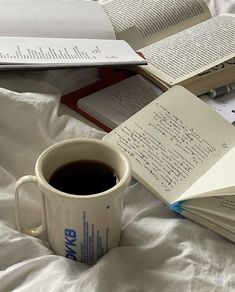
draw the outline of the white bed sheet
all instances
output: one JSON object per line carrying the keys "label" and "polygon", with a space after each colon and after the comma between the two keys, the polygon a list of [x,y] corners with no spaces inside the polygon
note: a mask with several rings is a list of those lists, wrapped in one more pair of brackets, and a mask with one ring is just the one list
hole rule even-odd
{"label": "white bed sheet", "polygon": [[[0,79],[0,291],[85,291],[89,292],[134,291],[235,291],[235,245],[211,231],[200,226],[171,212],[151,193],[138,183],[130,186],[124,198],[124,211],[122,233],[120,246],[112,250],[101,259],[93,266],[78,263],[56,255],[40,240],[20,233],[16,230],[13,189],[17,179],[26,174],[33,174],[35,162],[38,156],[47,146],[64,139],[75,137],[95,137],[99,139],[105,134],[83,121],[78,115],[59,103],[60,95],[85,83],[88,77],[96,77],[96,71],[91,68],[81,70],[71,70],[31,72],[0,72]],[[40,220],[40,213],[35,188],[29,186],[25,191],[25,221],[36,225]],[[213,15],[223,12],[235,12],[235,0],[207,0]]]}

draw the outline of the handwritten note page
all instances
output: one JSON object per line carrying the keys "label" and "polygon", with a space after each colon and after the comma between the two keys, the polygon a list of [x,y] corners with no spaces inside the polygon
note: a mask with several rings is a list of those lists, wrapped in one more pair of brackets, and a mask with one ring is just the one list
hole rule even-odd
{"label": "handwritten note page", "polygon": [[[212,196],[216,194],[222,196],[231,195],[235,194],[235,184],[234,180],[235,166],[235,147],[233,147],[220,159],[210,168],[194,183],[177,199],[180,200],[184,200],[192,198],[197,198],[199,193],[201,197],[207,197]],[[235,128],[233,132],[233,136],[235,133]]]}
{"label": "handwritten note page", "polygon": [[219,115],[207,106],[207,105],[181,86],[175,86],[170,90],[163,94],[106,136],[104,139],[117,145],[123,149],[131,159],[134,176],[153,192],[167,202],[170,203],[174,201],[197,180],[218,160],[234,146],[235,142],[234,128]]}
{"label": "handwritten note page", "polygon": [[113,129],[122,123],[153,100],[158,96],[164,92],[152,83],[143,77],[137,74],[131,77],[90,95],[79,100],[78,101],[78,107],[87,112],[92,114],[96,118],[108,126]]}

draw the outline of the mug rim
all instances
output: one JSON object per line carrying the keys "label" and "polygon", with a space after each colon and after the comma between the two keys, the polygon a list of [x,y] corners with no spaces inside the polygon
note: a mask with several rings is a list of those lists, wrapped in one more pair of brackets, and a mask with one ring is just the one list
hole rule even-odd
{"label": "mug rim", "polygon": [[[35,174],[38,181],[45,188],[56,195],[72,199],[76,198],[85,200],[97,198],[106,196],[113,193],[117,191],[122,187],[127,185],[131,177],[132,168],[130,160],[123,150],[119,148],[115,145],[105,141],[94,138],[72,138],[68,139],[55,143],[48,147],[41,153],[36,162],[35,169]],[[113,151],[116,152],[125,163],[126,165],[124,173],[121,179],[112,187],[102,192],[93,194],[85,195],[79,195],[67,193],[59,190],[50,185],[48,181],[45,178],[42,171],[42,165],[44,160],[50,152],[54,149],[61,147],[65,145],[76,143],[83,142],[91,142],[97,144],[104,145]]]}

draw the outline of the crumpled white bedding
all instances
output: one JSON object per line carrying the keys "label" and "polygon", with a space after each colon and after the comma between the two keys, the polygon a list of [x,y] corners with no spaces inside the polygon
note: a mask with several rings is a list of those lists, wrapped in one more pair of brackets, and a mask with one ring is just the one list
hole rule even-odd
{"label": "crumpled white bedding", "polygon": [[[93,69],[84,69],[80,70],[70,70],[31,72],[0,72],[0,288],[0,292],[17,291],[85,291],[89,292],[96,291],[106,292],[117,291],[214,291],[235,291],[235,245],[217,234],[171,212],[153,195],[141,185],[137,183],[130,186],[124,198],[124,210],[122,234],[120,246],[112,250],[102,258],[93,266],[78,263],[56,255],[40,240],[20,233],[16,230],[13,189],[16,180],[26,174],[33,174],[35,162],[39,154],[49,145],[58,141],[74,137],[94,137],[101,139],[104,133],[83,122],[80,117],[59,103],[60,95],[85,83],[91,77],[95,78],[97,72]],[[37,224],[40,220],[40,215],[37,192],[31,185],[27,187],[24,194],[24,216],[25,224]],[[210,8],[215,15],[221,12],[235,12],[235,1],[207,0]]]}

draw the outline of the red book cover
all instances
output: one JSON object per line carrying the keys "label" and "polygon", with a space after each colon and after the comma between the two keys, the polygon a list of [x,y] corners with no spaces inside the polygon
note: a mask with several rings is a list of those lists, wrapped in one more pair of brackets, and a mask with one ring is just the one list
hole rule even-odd
{"label": "red book cover", "polygon": [[65,95],[61,97],[61,102],[63,103],[89,120],[98,126],[102,129],[107,132],[109,132],[113,129],[111,129],[93,117],[88,113],[78,108],[77,103],[78,100],[93,93],[105,88],[111,85],[121,81],[134,75],[136,74],[131,71],[130,71],[122,69],[114,69],[111,67],[103,67],[98,69],[99,71],[100,80],[96,81],[96,82]]}

